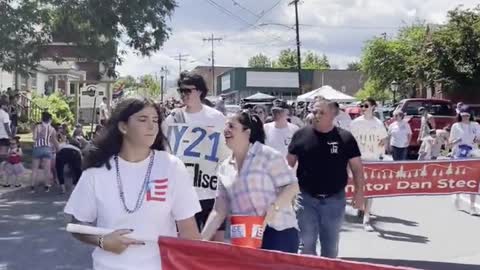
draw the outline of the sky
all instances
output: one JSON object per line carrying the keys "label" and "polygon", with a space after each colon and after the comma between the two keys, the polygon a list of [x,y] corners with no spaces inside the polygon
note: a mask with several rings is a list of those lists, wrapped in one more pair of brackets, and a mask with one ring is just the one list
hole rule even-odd
{"label": "sky", "polygon": [[[190,70],[199,65],[211,65],[211,42],[203,40],[212,36],[223,40],[214,42],[215,52],[215,65],[220,66],[246,66],[250,57],[260,53],[275,58],[282,49],[296,49],[294,25],[295,21],[294,7],[289,5],[290,0],[177,0],[178,5],[168,22],[171,30],[169,39],[165,42],[163,48],[149,57],[141,57],[130,51],[124,58],[124,63],[116,69],[123,76],[130,75],[137,77],[146,74],[159,75],[161,67],[166,67],[169,71],[168,78],[170,82],[179,75],[179,62],[174,58],[180,54],[187,55],[182,63],[182,70]],[[301,47],[302,53],[309,50],[321,54],[326,54],[333,68],[345,68],[348,63],[359,60],[365,42],[384,33],[389,37],[393,37],[401,27],[420,21],[436,24],[444,23],[447,18],[447,12],[460,5],[469,8],[475,7],[480,2],[472,0],[457,1],[453,0],[302,0],[299,5],[299,12]]]}

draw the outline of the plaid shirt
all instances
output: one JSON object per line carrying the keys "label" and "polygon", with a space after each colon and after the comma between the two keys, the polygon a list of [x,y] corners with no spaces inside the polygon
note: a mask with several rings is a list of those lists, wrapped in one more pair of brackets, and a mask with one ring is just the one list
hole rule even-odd
{"label": "plaid shirt", "polygon": [[[257,142],[251,145],[239,174],[237,171],[235,161],[232,157],[224,161],[218,170],[219,179],[217,193],[217,198],[224,200],[227,204],[231,215],[264,216],[266,212],[275,201],[277,197],[284,187],[297,181],[295,174],[288,165],[284,156],[272,148]],[[268,225],[278,231],[290,228],[298,228],[297,221],[292,202],[292,206],[281,209],[275,216],[274,220]]]}

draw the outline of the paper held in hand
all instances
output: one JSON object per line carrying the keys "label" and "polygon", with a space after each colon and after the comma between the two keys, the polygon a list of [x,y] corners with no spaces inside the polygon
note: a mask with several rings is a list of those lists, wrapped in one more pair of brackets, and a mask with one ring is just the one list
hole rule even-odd
{"label": "paper held in hand", "polygon": [[[102,228],[92,226],[76,224],[69,223],[66,228],[66,231],[71,233],[82,234],[100,236],[108,234],[113,232],[116,231],[112,229]],[[135,233],[134,231],[133,233],[125,235],[129,238],[146,242],[157,242],[157,239],[153,239],[150,237],[143,236]]]}

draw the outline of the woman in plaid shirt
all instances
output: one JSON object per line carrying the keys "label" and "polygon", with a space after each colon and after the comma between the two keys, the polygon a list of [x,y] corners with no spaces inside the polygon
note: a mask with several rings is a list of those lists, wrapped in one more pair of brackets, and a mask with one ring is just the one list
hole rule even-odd
{"label": "woman in plaid shirt", "polygon": [[299,244],[297,219],[294,210],[294,201],[299,191],[297,179],[294,173],[288,165],[284,156],[272,148],[265,145],[265,133],[263,129],[263,124],[258,116],[244,111],[235,115],[228,120],[224,133],[227,145],[232,151],[233,155],[222,164],[218,170],[219,180],[215,205],[202,233],[202,239],[210,239],[228,215],[265,216],[265,228],[262,245],[262,249],[274,250],[293,253],[297,253]]}

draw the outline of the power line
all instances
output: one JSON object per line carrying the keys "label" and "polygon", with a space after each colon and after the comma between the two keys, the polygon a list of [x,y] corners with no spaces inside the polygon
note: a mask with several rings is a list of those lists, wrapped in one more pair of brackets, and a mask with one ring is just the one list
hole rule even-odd
{"label": "power line", "polygon": [[275,4],[266,10],[263,10],[261,13],[261,14],[254,23],[255,23],[255,24],[267,14],[277,7],[282,1],[283,0],[278,0]]}
{"label": "power line", "polygon": [[229,10],[221,5],[212,0],[204,0],[207,2],[218,9],[223,13],[232,17],[248,25],[253,26],[255,25],[247,21],[233,13]]}
{"label": "power line", "polygon": [[174,59],[179,61],[179,74],[181,74],[182,70],[182,62],[183,62],[187,61],[187,57],[190,55],[186,54],[183,54],[179,53],[178,55],[174,57]]}
{"label": "power line", "polygon": [[234,0],[232,0],[232,1],[235,7],[236,6],[237,6],[242,9],[249,13],[258,18],[259,16],[260,18],[260,15],[256,13],[245,7],[236,1]]}

